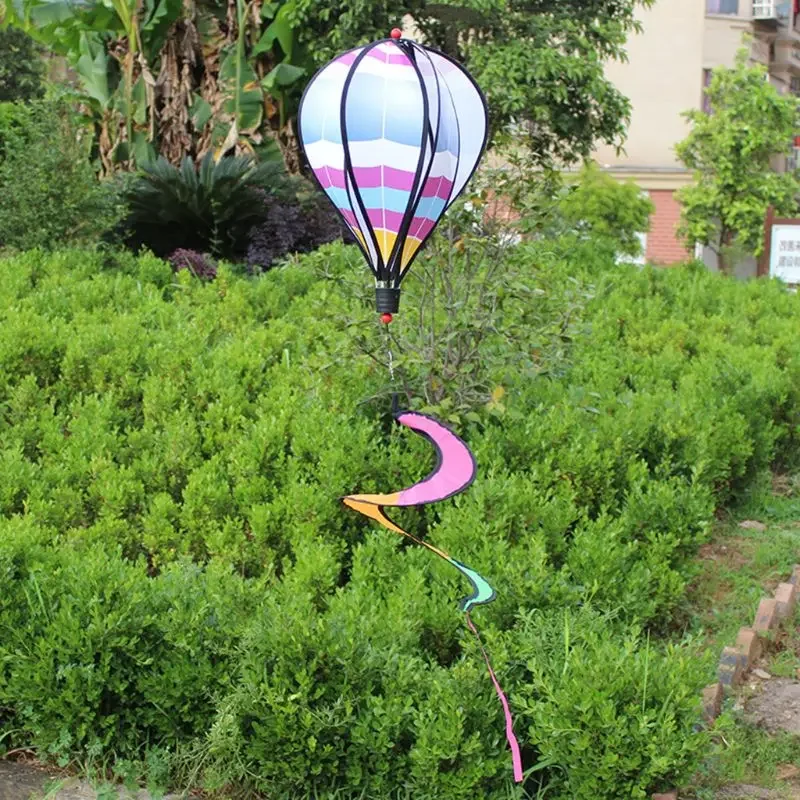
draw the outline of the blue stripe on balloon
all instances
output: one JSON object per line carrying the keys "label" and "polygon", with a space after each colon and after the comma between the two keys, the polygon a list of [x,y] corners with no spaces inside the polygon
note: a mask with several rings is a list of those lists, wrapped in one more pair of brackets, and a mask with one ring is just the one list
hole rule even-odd
{"label": "blue stripe on balloon", "polygon": [[433,221],[437,221],[443,213],[445,208],[445,200],[437,197],[425,197],[421,199],[415,214],[415,218],[425,218]]}
{"label": "blue stripe on balloon", "polygon": [[374,75],[357,73],[351,82],[346,101],[347,138],[352,141],[368,141],[384,138],[398,143],[420,147],[421,142],[423,118],[423,103],[421,90],[417,82],[395,81]]}
{"label": "blue stripe on balloon", "polygon": [[310,87],[303,105],[303,112],[301,120],[301,133],[304,144],[310,144],[322,140],[341,144],[340,107],[340,82],[328,80],[322,74]]}
{"label": "blue stripe on balloon", "polygon": [[444,199],[436,197],[430,198],[422,198],[415,214],[416,218],[423,217],[435,221],[440,218],[444,211],[446,203]]}
{"label": "blue stripe on balloon", "polygon": [[403,214],[406,210],[410,200],[410,192],[401,190],[382,188],[360,189],[360,194],[367,209],[383,209]]}
{"label": "blue stripe on balloon", "polygon": [[348,199],[346,191],[329,187],[324,190],[327,195],[339,210],[353,210]]}
{"label": "blue stripe on balloon", "polygon": [[[384,209],[402,214],[406,211],[410,197],[410,193],[406,191],[384,188],[359,189],[365,208],[370,209]],[[325,190],[338,207],[347,207],[349,204],[346,191],[342,189],[332,189]]]}
{"label": "blue stripe on balloon", "polygon": [[[409,192],[398,190],[375,188],[361,189],[360,193],[366,209],[375,210],[385,210],[401,214],[406,211],[410,196]],[[439,219],[445,209],[445,200],[437,197],[426,197],[421,199],[415,217],[428,219],[435,221]],[[336,188],[326,188],[326,193],[338,208],[349,208],[350,204],[347,193],[344,189]]]}

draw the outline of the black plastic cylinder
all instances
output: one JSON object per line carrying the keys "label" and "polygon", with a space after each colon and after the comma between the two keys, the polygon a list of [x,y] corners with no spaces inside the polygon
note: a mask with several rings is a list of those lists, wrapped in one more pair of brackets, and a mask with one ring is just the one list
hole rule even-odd
{"label": "black plastic cylinder", "polygon": [[378,313],[395,313],[399,310],[400,288],[384,287],[376,287],[375,291],[376,309]]}

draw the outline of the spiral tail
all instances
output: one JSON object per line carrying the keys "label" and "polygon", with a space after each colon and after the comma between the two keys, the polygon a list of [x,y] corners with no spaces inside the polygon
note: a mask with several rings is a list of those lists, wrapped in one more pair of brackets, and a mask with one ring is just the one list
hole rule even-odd
{"label": "spiral tail", "polygon": [[496,598],[495,590],[481,575],[432,544],[411,534],[398,525],[386,514],[385,507],[405,507],[432,503],[451,497],[467,488],[474,477],[476,467],[473,456],[463,441],[438,421],[424,415],[412,412],[396,413],[397,421],[429,439],[438,451],[438,465],[426,479],[401,491],[388,494],[362,494],[343,497],[343,503],[354,510],[374,520],[386,528],[424,547],[452,565],[466,578],[472,589],[471,594],[460,601],[459,607],[465,614],[468,627],[475,636],[485,661],[490,677],[503,708],[506,722],[506,735],[512,755],[514,778],[517,783],[523,780],[522,764],[519,745],[513,730],[513,723],[508,701],[500,686],[478,632],[470,617],[470,611],[477,606],[488,604]]}

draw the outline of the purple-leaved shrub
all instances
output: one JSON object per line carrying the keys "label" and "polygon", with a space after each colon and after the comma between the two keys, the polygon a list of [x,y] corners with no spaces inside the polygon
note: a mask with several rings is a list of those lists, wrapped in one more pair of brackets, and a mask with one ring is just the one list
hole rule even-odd
{"label": "purple-leaved shrub", "polygon": [[179,272],[183,270],[189,270],[194,276],[203,280],[212,280],[216,278],[217,272],[217,267],[213,260],[207,255],[191,249],[179,248],[174,251],[169,257],[169,261],[172,266],[174,272]]}
{"label": "purple-leaved shrub", "polygon": [[288,254],[308,252],[324,244],[341,239],[352,241],[352,237],[339,220],[335,212],[324,197],[277,197],[261,190],[265,218],[251,229],[247,254],[247,264],[250,272],[263,272],[271,268],[276,261]]}

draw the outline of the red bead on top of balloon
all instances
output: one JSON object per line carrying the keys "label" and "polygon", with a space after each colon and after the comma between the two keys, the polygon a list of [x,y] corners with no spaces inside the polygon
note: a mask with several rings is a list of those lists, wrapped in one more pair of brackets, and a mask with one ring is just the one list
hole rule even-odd
{"label": "red bead on top of balloon", "polygon": [[393,315],[390,313],[383,313],[380,318],[383,324],[387,324],[391,323],[393,319]]}
{"label": "red bead on top of balloon", "polygon": [[401,38],[402,34],[402,32],[400,28],[393,28],[390,34],[391,38],[397,40]]}

